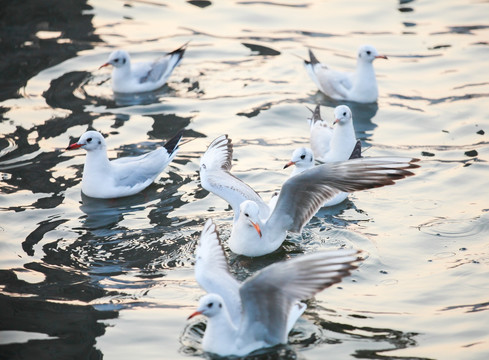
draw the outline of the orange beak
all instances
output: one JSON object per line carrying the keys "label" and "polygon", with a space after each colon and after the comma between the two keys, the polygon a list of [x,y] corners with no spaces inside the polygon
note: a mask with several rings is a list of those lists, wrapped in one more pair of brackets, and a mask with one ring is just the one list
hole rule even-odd
{"label": "orange beak", "polygon": [[386,59],[387,61],[388,57],[385,55],[379,55],[374,57],[377,58]]}
{"label": "orange beak", "polygon": [[203,313],[200,311],[196,311],[190,315],[187,319],[188,320],[189,320],[194,317],[198,315],[200,315]]}
{"label": "orange beak", "polygon": [[83,145],[78,143],[74,143],[70,145],[65,149],[68,150],[72,150],[80,148]]}
{"label": "orange beak", "polygon": [[262,236],[261,230],[258,224],[250,220],[251,223],[255,229],[258,233],[261,238]]}
{"label": "orange beak", "polygon": [[291,161],[289,162],[285,165],[283,169],[285,169],[293,165],[295,165],[295,162]]}
{"label": "orange beak", "polygon": [[104,67],[111,65],[110,63],[106,63],[102,65],[99,67],[99,70]]}

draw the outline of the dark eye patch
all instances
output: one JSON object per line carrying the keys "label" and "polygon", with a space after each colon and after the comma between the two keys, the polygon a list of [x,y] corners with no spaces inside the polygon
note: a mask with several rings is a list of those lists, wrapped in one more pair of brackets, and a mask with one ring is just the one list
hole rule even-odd
{"label": "dark eye patch", "polygon": [[88,143],[92,141],[92,138],[88,138],[87,141]]}
{"label": "dark eye patch", "polygon": [[208,308],[212,308],[213,307],[213,303],[212,302],[207,305]]}
{"label": "dark eye patch", "polygon": [[305,159],[305,155],[304,154],[300,156],[301,159]]}

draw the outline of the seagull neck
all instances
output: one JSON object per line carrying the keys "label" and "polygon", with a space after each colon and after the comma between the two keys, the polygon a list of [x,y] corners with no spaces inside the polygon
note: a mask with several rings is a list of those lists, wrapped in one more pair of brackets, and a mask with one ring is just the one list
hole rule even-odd
{"label": "seagull neck", "polygon": [[354,78],[353,85],[350,91],[350,96],[352,101],[357,101],[358,98],[362,98],[361,102],[373,102],[377,100],[378,94],[378,90],[375,72],[372,62],[359,62],[357,63],[357,67],[354,74]]}
{"label": "seagull neck", "polygon": [[203,347],[204,351],[215,353],[221,355],[230,355],[228,351],[232,348],[236,341],[238,333],[238,329],[232,324],[229,314],[224,304],[223,310],[219,314],[207,319],[207,324],[203,339]]}
{"label": "seagull neck", "polygon": [[373,62],[363,61],[358,60],[355,72],[355,78],[363,77],[361,78],[369,77],[373,77],[375,80],[375,73],[373,65]]}
{"label": "seagull neck", "polygon": [[84,173],[88,172],[98,172],[107,171],[110,167],[110,162],[108,159],[106,149],[102,148],[97,150],[87,151],[86,159],[84,167]]}

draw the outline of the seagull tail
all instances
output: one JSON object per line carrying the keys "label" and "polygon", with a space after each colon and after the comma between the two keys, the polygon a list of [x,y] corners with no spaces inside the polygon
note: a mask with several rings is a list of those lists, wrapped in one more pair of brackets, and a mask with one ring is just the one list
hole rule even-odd
{"label": "seagull tail", "polygon": [[316,57],[312,51],[312,50],[309,49],[309,55],[310,59],[309,61],[305,60],[304,61],[306,65],[311,65],[313,66],[320,63],[319,61]]}
{"label": "seagull tail", "polygon": [[184,130],[180,131],[174,136],[170,139],[163,145],[164,147],[167,151],[170,156],[177,150],[178,150],[178,146],[181,139],[183,135],[183,131]]}
{"label": "seagull tail", "polygon": [[173,68],[177,66],[183,57],[188,45],[190,41],[188,41],[177,49],[176,49],[166,55],[169,56],[173,61],[174,59],[172,67],[174,67]]}
{"label": "seagull tail", "polygon": [[362,152],[361,141],[359,140],[358,139],[351,154],[349,158],[350,159],[361,158],[362,156]]}

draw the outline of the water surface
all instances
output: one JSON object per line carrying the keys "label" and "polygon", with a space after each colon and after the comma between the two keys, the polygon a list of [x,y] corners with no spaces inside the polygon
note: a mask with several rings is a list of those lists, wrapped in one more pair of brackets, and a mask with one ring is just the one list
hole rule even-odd
{"label": "water surface", "polygon": [[[421,168],[410,178],[394,186],[353,194],[349,200],[335,207],[321,210],[300,235],[291,235],[277,253],[256,260],[229,254],[232,271],[241,279],[270,263],[302,253],[345,246],[363,250],[365,260],[348,279],[308,300],[308,309],[291,333],[288,346],[274,349],[273,357],[308,359],[487,359],[489,352],[489,265],[488,164],[489,152],[487,104],[489,93],[488,3],[479,1],[225,1],[78,1],[53,1],[54,7],[33,1],[5,6],[3,13],[0,112],[0,359],[135,359],[185,359],[203,356],[199,345],[203,328],[202,319],[186,322],[203,293],[193,277],[194,248],[205,219],[214,218],[225,241],[231,230],[232,212],[224,201],[200,188],[198,175],[199,159],[211,140],[226,132],[235,144],[233,171],[267,199],[290,174],[282,168],[296,147],[308,145],[307,108],[321,103],[324,117],[332,121],[332,109],[340,103],[319,94],[301,65],[309,47],[330,67],[354,69],[356,48],[368,42],[390,58],[375,62],[381,96],[376,104],[351,104],[357,134],[369,156],[393,155],[421,158]],[[66,152],[62,149],[91,127],[106,135],[110,158],[137,155],[155,148],[183,128],[185,141],[176,159],[154,184],[138,195],[117,200],[95,200],[80,193],[84,151]],[[151,59],[188,41],[190,47],[166,86],[150,94],[115,96],[110,89],[110,71],[98,68],[114,48],[126,48],[135,60]]]}

